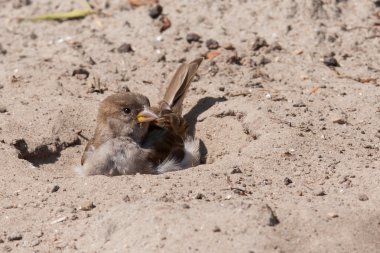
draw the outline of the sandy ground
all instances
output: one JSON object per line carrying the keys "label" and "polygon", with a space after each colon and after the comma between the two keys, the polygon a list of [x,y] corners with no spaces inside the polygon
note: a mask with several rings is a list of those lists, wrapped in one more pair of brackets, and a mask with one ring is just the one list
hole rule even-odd
{"label": "sandy ground", "polygon": [[[101,12],[82,19],[65,21],[19,22],[18,17],[82,8],[80,1],[24,0],[7,1],[1,0],[0,8],[0,252],[285,252],[380,252],[380,14],[379,1],[361,0],[228,0],[160,1],[164,13],[171,21],[171,27],[160,34],[162,22],[149,16],[149,6],[131,8],[126,0],[90,1]],[[72,170],[78,163],[87,140],[93,133],[97,108],[102,98],[126,88],[147,95],[153,104],[160,99],[170,77],[180,63],[207,54],[206,42],[209,38],[218,41],[220,56],[204,61],[185,101],[185,113],[194,126],[195,135],[204,142],[207,154],[202,165],[182,171],[158,175],[141,175],[112,177],[96,176],[81,179]],[[187,33],[198,33],[201,41],[187,43]],[[90,75],[86,81],[85,75],[71,75],[77,69],[86,69]],[[129,47],[119,48],[124,43],[130,44],[134,52],[126,52]]]}

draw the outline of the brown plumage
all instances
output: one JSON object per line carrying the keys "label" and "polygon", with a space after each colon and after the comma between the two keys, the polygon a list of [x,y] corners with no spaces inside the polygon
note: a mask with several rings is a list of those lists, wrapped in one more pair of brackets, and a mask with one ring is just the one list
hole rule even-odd
{"label": "brown plumage", "polygon": [[187,64],[183,64],[178,68],[171,81],[163,98],[156,107],[150,107],[149,100],[143,95],[131,92],[109,96],[101,103],[97,118],[97,125],[94,136],[88,143],[82,156],[81,167],[77,168],[78,173],[84,175],[93,175],[98,174],[111,175],[143,173],[160,173],[189,167],[199,162],[199,141],[192,139],[187,136],[188,125],[182,116],[182,106],[184,98],[191,82],[203,59],[197,59]]}
{"label": "brown plumage", "polygon": [[157,107],[153,107],[152,110],[160,117],[151,124],[147,136],[144,141],[144,146],[152,150],[149,155],[149,159],[155,164],[159,164],[166,159],[173,159],[180,162],[184,157],[185,153],[185,149],[184,147],[188,132],[188,124],[182,116],[183,101],[188,90],[191,82],[196,73],[198,68],[204,58],[200,58],[193,61],[188,64],[184,63],[177,70],[171,80],[166,91],[163,99],[159,102]]}

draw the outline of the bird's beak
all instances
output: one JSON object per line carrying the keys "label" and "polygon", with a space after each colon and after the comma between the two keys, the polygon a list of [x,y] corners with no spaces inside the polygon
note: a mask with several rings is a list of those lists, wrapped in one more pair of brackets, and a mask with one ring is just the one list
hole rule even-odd
{"label": "bird's beak", "polygon": [[153,112],[147,108],[143,108],[145,109],[139,113],[138,113],[137,117],[137,121],[140,123],[150,122],[153,121],[159,117]]}

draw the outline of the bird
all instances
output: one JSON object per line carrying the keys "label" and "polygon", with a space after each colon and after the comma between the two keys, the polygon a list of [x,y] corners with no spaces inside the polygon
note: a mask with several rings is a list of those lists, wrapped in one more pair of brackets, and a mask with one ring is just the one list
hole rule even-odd
{"label": "bird", "polygon": [[151,106],[148,98],[142,94],[131,92],[117,93],[109,96],[101,102],[98,112],[94,136],[87,144],[83,153],[80,166],[75,169],[78,174],[83,176],[96,175],[105,175],[109,176],[135,174],[160,174],[165,172],[179,170],[198,165],[200,161],[199,140],[190,136],[188,132],[189,126],[182,114],[183,102],[190,85],[203,59],[199,58],[189,63],[182,63],[174,74],[163,97],[156,106]]}

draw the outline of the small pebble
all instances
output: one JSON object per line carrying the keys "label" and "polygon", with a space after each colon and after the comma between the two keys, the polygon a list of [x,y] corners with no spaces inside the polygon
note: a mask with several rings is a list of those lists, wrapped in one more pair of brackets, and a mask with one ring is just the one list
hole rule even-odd
{"label": "small pebble", "polygon": [[92,203],[94,202],[88,201],[86,202],[85,202],[78,208],[80,209],[78,210],[89,211],[95,208],[96,206]]}
{"label": "small pebble", "polygon": [[132,48],[131,44],[125,43],[123,43],[117,50],[118,53],[124,53],[133,52],[134,50]]}
{"label": "small pebble", "polygon": [[47,190],[47,192],[51,192],[52,193],[56,192],[61,188],[57,185],[52,185],[54,186],[49,186]]}
{"label": "small pebble", "polygon": [[21,240],[23,238],[21,234],[19,233],[13,233],[15,234],[10,234],[12,235],[8,236],[8,240],[11,241]]}
{"label": "small pebble", "polygon": [[222,47],[227,50],[235,50],[235,47],[230,43],[227,44]]}
{"label": "small pebble", "polygon": [[261,37],[257,37],[254,42],[252,46],[252,49],[253,51],[257,51],[263,47],[267,47],[268,45],[268,44],[265,39]]}
{"label": "small pebble", "polygon": [[327,195],[325,191],[323,190],[318,190],[320,191],[316,191],[314,195],[317,196],[323,196]]}
{"label": "small pebble", "polygon": [[368,201],[369,199],[369,197],[365,194],[360,194],[359,196],[359,200],[362,201]]}
{"label": "small pebble", "polygon": [[186,36],[186,41],[189,43],[195,42],[199,42],[201,38],[202,37],[195,33],[188,33]]}
{"label": "small pebble", "polygon": [[217,226],[215,226],[212,231],[215,232],[221,232],[221,229]]}
{"label": "small pebble", "polygon": [[288,185],[293,183],[293,182],[290,178],[286,177],[285,176],[284,183],[286,185]]}
{"label": "small pebble", "polygon": [[185,204],[182,205],[182,208],[187,209],[191,208],[190,207],[190,205],[189,205],[185,203]]}
{"label": "small pebble", "polygon": [[336,213],[332,212],[330,213],[329,213],[326,215],[330,218],[336,218],[340,216]]}
{"label": "small pebble", "polygon": [[36,40],[38,37],[33,31],[30,35],[30,37],[32,40]]}
{"label": "small pebble", "polygon": [[0,239],[0,244],[3,243],[4,243],[4,241],[1,237]]}
{"label": "small pebble", "polygon": [[237,174],[242,173],[241,169],[237,167],[233,168],[233,170],[231,172],[231,174]]}
{"label": "small pebble", "polygon": [[340,66],[338,62],[335,57],[331,56],[326,56],[325,58],[324,56],[323,62],[326,66],[331,67],[340,67]]}
{"label": "small pebble", "polygon": [[197,193],[195,197],[195,199],[203,199],[205,196],[201,193]]}
{"label": "small pebble", "polygon": [[129,196],[127,195],[123,197],[123,201],[126,202],[130,202],[131,200]]}
{"label": "small pebble", "polygon": [[306,107],[306,104],[302,102],[298,102],[298,103],[293,104],[293,107]]}
{"label": "small pebble", "polygon": [[219,48],[219,44],[216,40],[210,39],[206,41],[206,47],[211,50],[217,49]]}
{"label": "small pebble", "polygon": [[6,107],[5,106],[1,106],[0,104],[0,113],[6,113],[7,111]]}
{"label": "small pebble", "polygon": [[152,19],[156,19],[162,14],[163,8],[162,6],[158,4],[159,5],[156,5],[152,8],[149,10],[149,15]]}
{"label": "small pebble", "polygon": [[41,240],[40,239],[36,239],[32,241],[31,240],[30,246],[33,247],[38,246],[41,242]]}

